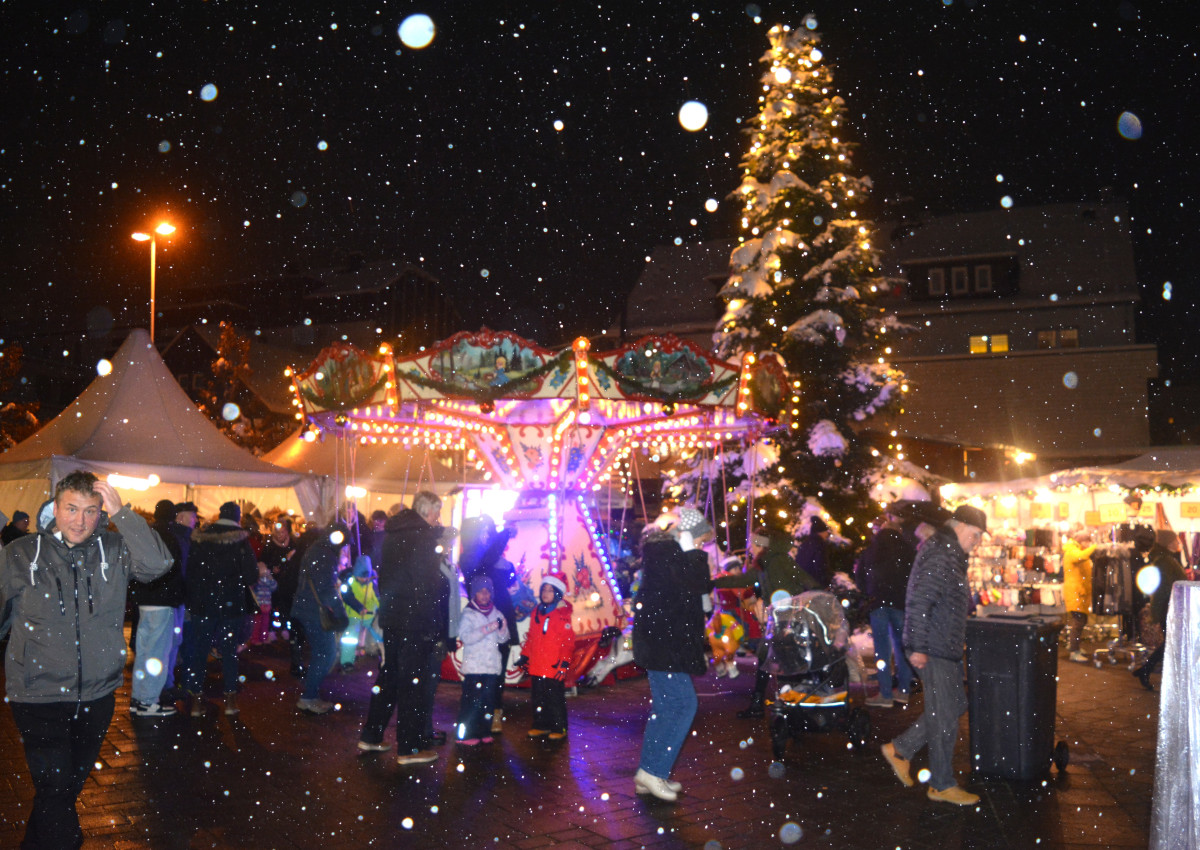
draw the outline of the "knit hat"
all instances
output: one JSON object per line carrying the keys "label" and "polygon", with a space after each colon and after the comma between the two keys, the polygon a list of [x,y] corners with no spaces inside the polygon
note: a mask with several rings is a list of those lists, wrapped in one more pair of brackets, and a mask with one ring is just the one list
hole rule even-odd
{"label": "knit hat", "polygon": [[154,519],[156,523],[164,523],[172,521],[176,518],[177,510],[175,505],[170,499],[162,499],[156,503],[154,511]]}
{"label": "knit hat", "polygon": [[1170,549],[1179,543],[1178,535],[1170,529],[1163,528],[1156,531],[1156,540],[1157,544],[1165,548]]}
{"label": "knit hat", "polygon": [[219,509],[218,518],[222,520],[229,520],[240,524],[242,511],[239,505],[235,502],[230,501],[222,504]]}
{"label": "knit hat", "polygon": [[701,512],[691,507],[684,506],[679,509],[679,520],[677,526],[678,530],[682,532],[686,531],[692,534],[694,539],[712,531],[712,527]]}
{"label": "knit hat", "polygon": [[18,510],[13,513],[11,521],[14,524],[22,520],[28,520],[30,516],[26,512]]}
{"label": "knit hat", "polygon": [[567,591],[567,586],[565,577],[561,572],[555,571],[551,571],[542,575],[541,584],[548,584],[557,589],[564,597]]}
{"label": "knit hat", "polygon": [[473,598],[481,589],[485,589],[490,593],[494,593],[494,585],[492,579],[486,574],[480,573],[471,578],[469,584],[469,595]]}
{"label": "knit hat", "polygon": [[986,514],[979,508],[969,505],[964,504],[956,508],[951,518],[962,523],[973,526],[986,533],[987,529],[987,521]]}

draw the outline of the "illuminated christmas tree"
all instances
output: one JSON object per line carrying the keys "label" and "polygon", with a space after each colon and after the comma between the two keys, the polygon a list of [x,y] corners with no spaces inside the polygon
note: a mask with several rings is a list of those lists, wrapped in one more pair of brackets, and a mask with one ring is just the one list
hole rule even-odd
{"label": "illuminated christmas tree", "polygon": [[874,302],[886,285],[875,248],[873,226],[861,214],[872,182],[851,172],[852,145],[846,141],[845,103],[835,92],[832,67],[824,61],[811,17],[799,31],[777,25],[769,31],[770,48],[764,56],[760,112],[746,131],[751,145],[742,160],[743,182],[731,196],[742,209],[742,233],[731,257],[731,275],[721,294],[727,306],[714,338],[719,356],[729,358],[748,352],[773,352],[781,357],[793,386],[787,423],[757,450],[769,463],[755,477],[755,513],[771,524],[784,524],[820,509],[845,536],[858,543],[879,507],[869,499],[870,482],[879,471],[880,457],[862,435],[868,424],[898,407],[905,385],[903,375],[889,365],[890,344],[902,326]]}

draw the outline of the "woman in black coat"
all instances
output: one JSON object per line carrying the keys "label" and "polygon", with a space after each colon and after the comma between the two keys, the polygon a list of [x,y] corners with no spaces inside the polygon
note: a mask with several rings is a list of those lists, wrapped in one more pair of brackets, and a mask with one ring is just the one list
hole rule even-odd
{"label": "woman in black coat", "polygon": [[648,671],[652,700],[651,712],[645,730],[639,768],[635,777],[635,791],[669,801],[676,800],[682,786],[668,779],[696,714],[697,698],[691,677],[706,673],[703,595],[712,590],[706,554],[693,546],[712,533],[711,528],[697,510],[683,507],[678,521],[664,531],[653,525],[643,542],[642,581],[634,606],[633,649],[635,662]]}

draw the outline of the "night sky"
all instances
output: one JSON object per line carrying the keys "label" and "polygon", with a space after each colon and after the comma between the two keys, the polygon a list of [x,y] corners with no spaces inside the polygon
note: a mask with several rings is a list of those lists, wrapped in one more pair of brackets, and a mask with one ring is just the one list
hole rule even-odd
{"label": "night sky", "polygon": [[[1097,200],[1104,191],[1128,201],[1144,297],[1143,340],[1161,342],[1164,374],[1196,364],[1186,313],[1194,301],[1200,190],[1193,125],[1198,77],[1194,27],[1178,18],[1192,4],[1095,1],[1057,4],[932,0],[792,4],[573,2],[142,2],[0,2],[3,121],[0,130],[0,277],[9,296],[4,337],[69,344],[85,334],[147,321],[148,249],[128,237],[166,214],[181,230],[159,253],[160,304],[213,284],[330,264],[343,252],[418,264],[440,278],[470,324],[517,330],[547,343],[610,325],[654,245],[732,235],[734,210],[704,211],[706,199],[723,199],[738,184],[742,123],[754,117],[766,29],[778,22],[800,28],[811,11],[851,119],[847,136],[860,143],[854,168],[875,180],[874,217],[997,209],[1005,195],[1017,205]],[[404,47],[396,29],[418,11],[434,19],[437,35],[423,51]],[[681,128],[677,110],[692,98],[707,104],[710,120],[698,134]],[[1126,139],[1117,130],[1125,110],[1141,119],[1141,138]]]}

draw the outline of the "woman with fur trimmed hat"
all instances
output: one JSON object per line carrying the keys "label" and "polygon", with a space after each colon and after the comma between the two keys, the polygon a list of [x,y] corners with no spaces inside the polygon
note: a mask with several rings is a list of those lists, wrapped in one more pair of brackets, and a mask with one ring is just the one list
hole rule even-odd
{"label": "woman with fur trimmed hat", "polygon": [[712,534],[712,528],[699,511],[684,506],[676,519],[666,527],[649,525],[642,546],[643,579],[634,604],[633,649],[635,662],[647,670],[653,702],[645,730],[638,770],[634,778],[636,794],[648,794],[665,801],[675,801],[682,788],[669,777],[690,729],[698,704],[692,677],[706,673],[704,596],[712,589],[706,553],[695,546]]}
{"label": "woman with fur trimmed hat", "polygon": [[531,678],[531,700],[534,712],[533,724],[528,733],[530,737],[547,737],[553,741],[565,738],[567,730],[567,717],[565,697],[565,681],[575,647],[575,639],[572,623],[572,606],[564,599],[567,589],[565,577],[561,572],[551,571],[543,575],[539,593],[539,603],[531,615],[529,628],[518,666],[526,667]]}

